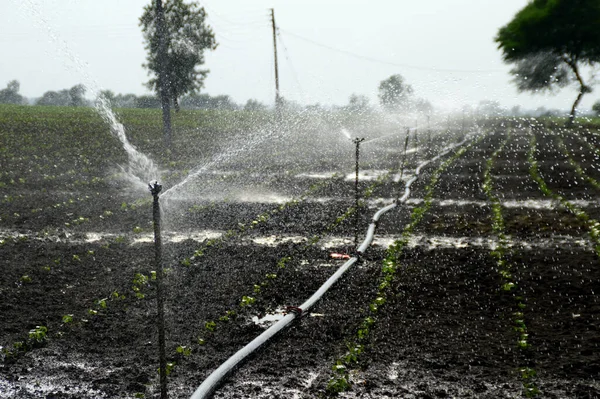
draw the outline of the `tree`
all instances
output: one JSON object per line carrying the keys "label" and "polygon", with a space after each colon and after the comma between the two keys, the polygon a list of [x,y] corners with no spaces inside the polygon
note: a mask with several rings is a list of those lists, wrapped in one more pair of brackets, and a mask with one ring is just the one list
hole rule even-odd
{"label": "tree", "polygon": [[488,100],[483,100],[479,102],[477,108],[477,112],[479,115],[492,116],[499,116],[504,113],[502,107],[498,101]]}
{"label": "tree", "polygon": [[19,94],[20,84],[17,80],[13,80],[8,83],[5,89],[0,90],[0,103],[17,104],[26,104],[26,100],[23,96]]}
{"label": "tree", "polygon": [[36,105],[53,106],[65,106],[69,105],[70,101],[69,92],[68,90],[62,90],[58,92],[54,91],[48,91],[43,94],[41,98],[36,101]]}
{"label": "tree", "polygon": [[405,110],[409,106],[413,92],[413,90],[411,86],[405,82],[404,78],[400,74],[390,76],[388,79],[380,82],[378,97],[382,106],[389,111],[396,111]]}
{"label": "tree", "polygon": [[43,94],[43,96],[36,101],[36,105],[61,106],[88,106],[88,103],[84,96],[86,90],[84,86],[80,84],[78,84],[69,89],[64,89],[60,91],[48,91]]}
{"label": "tree", "polygon": [[592,111],[593,111],[595,115],[600,117],[600,101],[596,101],[593,105],[592,107]]}
{"label": "tree", "polygon": [[230,110],[234,110],[238,108],[237,104],[227,95],[210,96],[209,94],[202,94],[192,93],[181,98],[181,106],[185,108],[210,110],[215,109]]}
{"label": "tree", "polygon": [[136,97],[135,102],[135,107],[138,108],[161,108],[161,99],[153,95],[143,95],[141,96]]}
{"label": "tree", "polygon": [[255,99],[249,99],[244,106],[244,111],[255,112],[265,111],[268,107],[264,104]]}
{"label": "tree", "polygon": [[600,30],[597,25],[600,20],[600,2],[596,0],[533,0],[515,15],[512,21],[500,29],[495,39],[506,63],[515,65],[511,72],[519,91],[550,92],[573,83],[578,84],[578,93],[569,115],[568,125],[573,123],[578,105],[585,93],[591,92],[591,87],[586,85],[581,75],[581,67],[587,65],[592,66],[600,61]]}
{"label": "tree", "polygon": [[[204,64],[204,49],[215,50],[217,45],[213,31],[206,23],[206,13],[203,7],[199,7],[196,3],[187,4],[180,0],[164,0],[164,18],[163,37],[165,42],[166,52],[165,62],[167,91],[170,100],[174,102],[175,109],[179,109],[179,98],[187,93],[195,92],[201,89],[205,78],[209,71],[198,68]],[[145,42],[145,47],[148,52],[147,61],[144,65],[154,77],[147,83],[148,87],[153,90],[160,96],[159,77],[161,66],[159,56],[160,39],[157,28],[157,14],[156,9],[152,4],[145,7],[140,22]]]}
{"label": "tree", "polygon": [[348,104],[346,107],[347,110],[351,112],[368,112],[371,108],[369,103],[369,99],[367,96],[354,93],[350,95]]}
{"label": "tree", "polygon": [[423,115],[430,115],[433,111],[434,109],[432,104],[427,100],[422,98],[419,98],[414,101],[414,107],[415,111]]}
{"label": "tree", "polygon": [[70,97],[69,104],[71,106],[86,106],[87,102],[84,97],[85,91],[86,93],[86,88],[82,84],[78,84],[69,89],[69,99]]}
{"label": "tree", "polygon": [[98,98],[102,97],[107,100],[110,105],[114,107],[116,107],[115,101],[116,97],[114,92],[110,90],[102,90],[99,95]]}
{"label": "tree", "polygon": [[133,108],[136,106],[136,102],[137,98],[135,94],[128,93],[130,94],[117,94],[114,99],[114,106],[118,108]]}

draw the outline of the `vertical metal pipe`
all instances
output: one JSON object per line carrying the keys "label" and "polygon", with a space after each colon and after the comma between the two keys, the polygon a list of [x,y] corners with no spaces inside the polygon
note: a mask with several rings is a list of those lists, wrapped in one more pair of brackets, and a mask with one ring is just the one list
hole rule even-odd
{"label": "vertical metal pipe", "polygon": [[[427,115],[427,146],[429,150],[431,146],[431,130],[430,119],[430,115]],[[429,152],[428,153],[429,155]]]}
{"label": "vertical metal pipe", "polygon": [[162,255],[161,228],[161,220],[160,213],[159,196],[162,186],[157,182],[148,185],[153,198],[153,222],[154,230],[155,252],[156,282],[157,290],[158,330],[159,352],[159,366],[161,399],[167,399],[167,365],[166,360],[165,337],[164,306],[163,278]]}
{"label": "vertical metal pipe", "polygon": [[353,141],[356,145],[355,160],[355,230],[354,244],[355,250],[358,246],[358,234],[360,217],[359,204],[360,195],[359,194],[359,166],[360,144],[363,140],[364,142],[364,138],[360,138],[356,137]]}
{"label": "vertical metal pipe", "polygon": [[[404,144],[403,155],[401,164],[401,168],[399,182],[399,187],[401,187],[402,183],[403,176],[403,172],[405,168],[407,155],[406,155],[408,143],[409,141],[409,131],[407,131]],[[400,190],[399,189],[396,198],[397,201],[398,199],[400,194]]]}

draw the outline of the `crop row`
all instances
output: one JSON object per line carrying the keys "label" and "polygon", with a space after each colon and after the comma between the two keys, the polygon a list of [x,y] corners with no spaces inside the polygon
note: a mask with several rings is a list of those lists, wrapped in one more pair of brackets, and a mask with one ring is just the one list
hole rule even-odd
{"label": "crop row", "polygon": [[563,154],[567,159],[568,162],[578,175],[596,189],[600,191],[600,184],[597,180],[585,173],[585,172],[581,166],[578,162],[574,160],[573,156],[569,152],[566,146],[563,139],[560,135],[556,135],[556,141],[559,148]]}
{"label": "crop row", "polygon": [[378,284],[378,290],[375,298],[368,305],[368,314],[359,326],[355,337],[346,343],[348,350],[344,355],[336,360],[332,368],[333,375],[328,382],[327,393],[336,394],[350,389],[352,384],[349,367],[358,364],[359,356],[363,353],[371,331],[377,322],[377,314],[393,294],[391,286],[401,270],[401,256],[415,228],[421,221],[431,206],[435,188],[443,172],[473,146],[479,142],[484,136],[472,141],[466,146],[459,149],[433,172],[425,190],[423,203],[411,211],[410,222],[404,229],[400,238],[389,247],[381,269],[381,278]]}
{"label": "crop row", "polygon": [[[524,352],[530,347],[528,330],[525,320],[526,301],[524,296],[514,294],[518,291],[525,291],[517,286],[517,281],[513,273],[514,265],[507,259],[508,245],[508,238],[505,231],[505,226],[501,203],[494,190],[491,172],[497,159],[511,138],[512,132],[509,128],[505,138],[487,161],[484,170],[484,178],[482,187],[491,206],[492,214],[492,230],[497,238],[497,244],[490,254],[495,260],[498,272],[501,279],[501,291],[511,295],[515,302],[512,314],[513,329],[517,334],[517,348]],[[522,380],[525,397],[533,397],[541,393],[533,380],[536,374],[535,370],[528,364],[519,366],[519,374]]]}
{"label": "crop row", "polygon": [[537,184],[540,190],[546,195],[556,200],[564,207],[572,213],[581,221],[585,224],[588,230],[588,234],[594,247],[594,251],[599,258],[600,256],[600,222],[590,217],[585,211],[568,200],[563,196],[551,190],[541,176],[539,171],[538,162],[535,158],[536,146],[536,138],[535,133],[532,132],[530,136],[530,147],[528,155],[528,159],[530,166],[530,174]]}

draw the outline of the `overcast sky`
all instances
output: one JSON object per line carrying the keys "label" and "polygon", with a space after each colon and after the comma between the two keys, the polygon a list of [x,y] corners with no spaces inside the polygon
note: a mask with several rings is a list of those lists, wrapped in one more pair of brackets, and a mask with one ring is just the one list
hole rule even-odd
{"label": "overcast sky", "polygon": [[[413,86],[416,95],[427,99],[437,107],[458,108],[464,104],[474,105],[483,100],[496,100],[506,107],[536,108],[542,106],[567,110],[575,98],[575,89],[566,89],[554,96],[518,94],[493,40],[499,28],[509,22],[516,12],[527,4],[527,0],[209,0],[200,2],[205,8],[219,44],[217,50],[206,53],[206,68],[210,69],[203,91],[212,95],[227,94],[240,104],[252,98],[272,105],[274,96],[273,48],[269,9],[273,7],[280,34],[278,42],[281,92],[284,97],[305,104],[346,104],[351,93],[364,94],[376,103],[378,83],[393,74],[400,74]],[[143,94],[148,76],[144,68],[145,52],[138,20],[149,0],[0,0],[0,46],[2,57],[0,64],[0,88],[13,78],[20,81],[22,95],[39,98],[47,90],[61,90],[82,82],[119,93]],[[585,96],[582,106],[588,109],[598,96],[594,93]]]}

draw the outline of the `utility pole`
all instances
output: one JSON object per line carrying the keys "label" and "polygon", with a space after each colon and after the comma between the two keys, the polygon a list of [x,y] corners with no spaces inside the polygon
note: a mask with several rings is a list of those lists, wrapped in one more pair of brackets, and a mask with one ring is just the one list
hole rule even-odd
{"label": "utility pole", "polygon": [[156,34],[158,35],[159,45],[158,51],[159,73],[159,87],[163,120],[163,129],[165,146],[170,149],[172,140],[171,131],[170,98],[170,85],[167,68],[167,47],[164,12],[162,0],[156,0],[155,13],[156,11]]}
{"label": "utility pole", "polygon": [[275,82],[275,106],[276,112],[280,107],[280,98],[279,85],[278,62],[277,54],[276,33],[276,26],[274,13],[274,9],[271,7],[271,12],[272,28],[273,34],[274,56]]}

